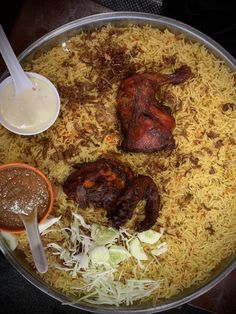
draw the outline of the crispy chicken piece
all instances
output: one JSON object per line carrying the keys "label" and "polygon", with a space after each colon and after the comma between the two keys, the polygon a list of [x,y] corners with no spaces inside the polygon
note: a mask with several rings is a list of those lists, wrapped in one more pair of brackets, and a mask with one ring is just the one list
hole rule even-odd
{"label": "crispy chicken piece", "polygon": [[69,198],[75,200],[82,208],[86,208],[90,203],[97,207],[104,208],[107,212],[107,216],[111,225],[117,228],[125,224],[127,220],[131,218],[134,210],[139,201],[146,198],[145,219],[137,226],[137,230],[142,231],[151,228],[155,223],[158,216],[160,205],[160,198],[155,184],[151,178],[146,176],[139,176],[135,177],[131,169],[127,166],[117,161],[102,158],[94,162],[75,165],[76,170],[71,174],[63,185],[63,189]]}
{"label": "crispy chicken piece", "polygon": [[145,214],[145,218],[137,227],[137,231],[141,232],[150,229],[150,227],[154,225],[157,219],[159,211],[160,205],[160,197],[158,193],[156,185],[150,177],[146,176],[139,175],[132,180],[127,186],[124,192],[120,197],[114,210],[111,218],[113,226],[117,228],[123,225],[126,221],[132,217],[135,208],[140,200],[146,199]]}
{"label": "crispy chicken piece", "polygon": [[120,121],[123,135],[123,140],[121,146],[122,150],[137,152],[156,152],[165,149],[173,149],[175,144],[172,132],[175,126],[175,120],[171,113],[170,108],[164,105],[156,99],[156,95],[163,84],[179,84],[184,82],[192,76],[191,70],[186,64],[178,69],[172,74],[156,74],[146,73],[134,75],[122,81],[119,88],[117,96],[117,114]]}
{"label": "crispy chicken piece", "polygon": [[78,203],[80,207],[85,208],[91,203],[95,206],[104,208],[108,211],[113,207],[119,195],[129,181],[133,179],[133,173],[131,169],[125,165],[116,161],[108,160],[102,158],[94,162],[77,164],[73,167],[78,169],[69,176],[63,186],[64,191],[70,199],[74,199]]}

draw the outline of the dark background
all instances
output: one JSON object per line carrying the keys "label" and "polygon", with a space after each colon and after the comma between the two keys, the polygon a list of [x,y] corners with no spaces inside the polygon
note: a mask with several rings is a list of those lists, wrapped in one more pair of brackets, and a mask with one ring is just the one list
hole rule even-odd
{"label": "dark background", "polygon": [[[162,14],[188,24],[198,29],[207,34],[218,42],[236,58],[236,12],[235,8],[236,4],[236,0],[163,0],[165,8]],[[155,0],[94,0],[97,4],[102,4],[113,10],[132,10],[159,14],[159,10]],[[9,6],[0,9],[0,21],[8,35],[10,34],[17,16],[21,9],[29,1],[25,0],[14,0]],[[45,1],[43,0],[39,1],[31,0],[39,6]],[[59,5],[55,10],[55,15],[60,7],[60,1],[57,1]],[[87,1],[77,0],[77,4]],[[54,2],[56,1],[48,0],[47,3]],[[69,0],[64,0],[65,2]]]}
{"label": "dark background", "polygon": [[[235,57],[236,57],[236,12],[235,8],[236,1],[232,0],[163,0],[165,8],[163,15],[173,18],[188,24],[204,32],[217,41]],[[155,0],[95,0],[94,2],[105,5],[108,8],[115,10],[133,10],[154,13],[159,13],[158,7],[155,3]],[[12,29],[15,21],[22,7],[29,1],[25,0],[15,0],[9,5],[0,9],[0,22],[3,26],[7,34],[10,35]],[[34,0],[30,1],[36,3],[39,7],[44,0],[39,1]],[[60,7],[60,1],[58,1],[58,8],[55,8],[55,15]],[[86,1],[81,0],[77,0],[78,4],[82,2],[86,3]],[[54,2],[56,1],[48,0],[47,3]]]}

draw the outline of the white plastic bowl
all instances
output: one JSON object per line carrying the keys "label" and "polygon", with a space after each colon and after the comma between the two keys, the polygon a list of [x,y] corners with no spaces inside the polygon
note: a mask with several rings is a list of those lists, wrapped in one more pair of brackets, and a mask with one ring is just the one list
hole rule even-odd
{"label": "white plastic bowl", "polygon": [[[56,110],[54,116],[49,120],[47,125],[37,129],[38,130],[32,131],[28,131],[30,130],[18,128],[10,124],[4,117],[1,113],[1,109],[0,112],[0,122],[4,127],[10,131],[19,135],[29,135],[27,136],[38,134],[44,132],[54,124],[59,114],[60,110],[60,98],[57,90],[53,83],[45,77],[39,74],[30,72],[26,72],[27,76],[30,78],[35,78],[44,82],[49,86],[56,98]],[[6,88],[9,84],[13,84],[13,81],[10,75],[7,78],[0,83],[0,92]],[[33,102],[31,106],[34,106]],[[0,107],[1,105],[1,100],[0,102]]]}

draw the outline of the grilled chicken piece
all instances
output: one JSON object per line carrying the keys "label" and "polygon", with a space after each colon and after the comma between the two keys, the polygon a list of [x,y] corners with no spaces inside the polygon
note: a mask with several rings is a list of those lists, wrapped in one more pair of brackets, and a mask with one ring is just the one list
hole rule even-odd
{"label": "grilled chicken piece", "polygon": [[123,135],[123,140],[121,146],[122,150],[137,152],[156,152],[165,149],[173,149],[175,144],[172,132],[175,126],[175,120],[171,113],[170,108],[164,105],[156,99],[156,94],[162,85],[167,84],[179,84],[184,82],[192,76],[191,70],[186,64],[178,69],[172,74],[156,74],[146,73],[134,75],[122,81],[119,88],[117,96],[117,114],[120,121]]}
{"label": "grilled chicken piece", "polygon": [[125,165],[116,161],[108,160],[102,158],[96,161],[74,165],[74,168],[78,169],[69,176],[63,186],[64,191],[70,199],[74,199],[78,203],[81,208],[86,208],[91,203],[95,206],[104,208],[108,211],[113,207],[115,202],[127,183],[128,182],[133,179],[133,173],[131,169]]}
{"label": "grilled chicken piece", "polygon": [[113,160],[107,160],[103,158],[93,162],[75,165],[76,170],[71,174],[63,185],[63,189],[69,198],[75,200],[82,208],[86,208],[90,203],[97,207],[103,208],[107,211],[107,215],[110,225],[117,228],[125,224],[127,220],[131,218],[134,210],[139,201],[143,199],[147,199],[145,210],[145,219],[137,226],[137,230],[142,231],[151,228],[155,223],[158,216],[160,205],[160,198],[155,184],[151,178],[146,176],[139,176],[135,177],[131,169],[120,162]]}
{"label": "grilled chicken piece", "polygon": [[137,227],[137,231],[141,232],[150,229],[155,223],[157,219],[159,211],[160,205],[160,197],[158,193],[156,185],[150,177],[146,176],[139,175],[132,180],[127,186],[124,192],[120,197],[114,211],[112,213],[112,225],[117,228],[123,225],[126,221],[132,217],[135,208],[140,200],[146,199],[145,214],[145,219],[139,223]]}

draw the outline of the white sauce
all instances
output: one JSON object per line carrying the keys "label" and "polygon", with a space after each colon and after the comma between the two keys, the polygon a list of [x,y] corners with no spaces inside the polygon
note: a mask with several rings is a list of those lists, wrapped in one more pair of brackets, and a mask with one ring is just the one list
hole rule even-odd
{"label": "white sauce", "polygon": [[24,130],[32,132],[36,132],[44,129],[48,126],[55,116],[57,111],[57,97],[55,93],[46,82],[37,78],[29,78],[33,82],[34,88],[32,89],[23,91],[22,93],[16,96],[14,90],[13,83],[8,84],[4,89],[0,91],[0,108],[1,114],[6,121],[12,126],[20,130]]}

